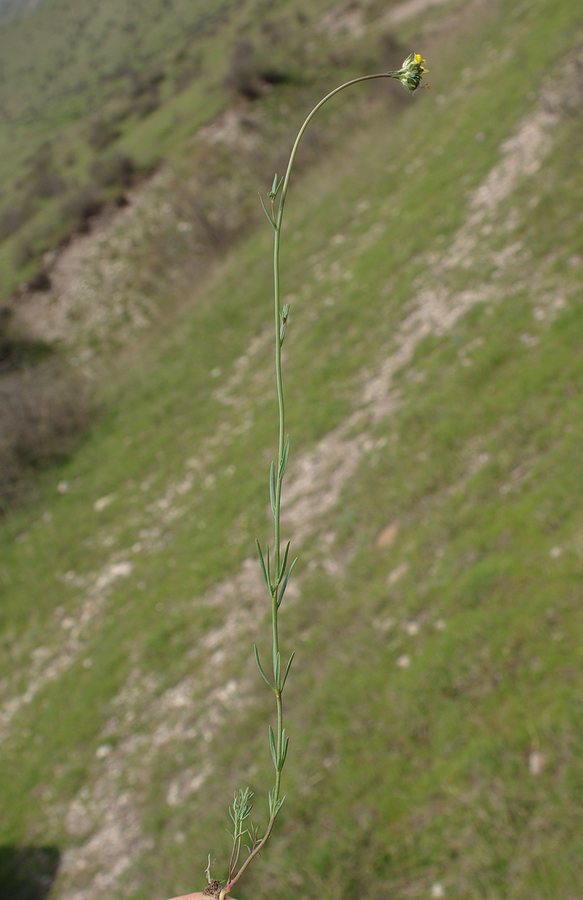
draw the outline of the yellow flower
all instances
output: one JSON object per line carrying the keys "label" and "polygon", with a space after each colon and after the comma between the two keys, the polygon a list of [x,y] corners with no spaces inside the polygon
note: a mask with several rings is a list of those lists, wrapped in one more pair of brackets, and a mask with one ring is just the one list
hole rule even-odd
{"label": "yellow flower", "polygon": [[394,76],[409,90],[413,91],[417,90],[425,73],[429,70],[424,66],[426,61],[421,54],[412,52],[404,61],[400,69]]}

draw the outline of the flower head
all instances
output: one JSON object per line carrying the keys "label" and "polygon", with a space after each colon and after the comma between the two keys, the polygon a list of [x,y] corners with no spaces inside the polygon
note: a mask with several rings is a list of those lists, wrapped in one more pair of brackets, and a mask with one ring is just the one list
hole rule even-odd
{"label": "flower head", "polygon": [[420,85],[424,74],[428,71],[425,67],[425,60],[421,54],[412,52],[403,62],[402,66],[394,76],[409,90],[413,91],[417,90]]}

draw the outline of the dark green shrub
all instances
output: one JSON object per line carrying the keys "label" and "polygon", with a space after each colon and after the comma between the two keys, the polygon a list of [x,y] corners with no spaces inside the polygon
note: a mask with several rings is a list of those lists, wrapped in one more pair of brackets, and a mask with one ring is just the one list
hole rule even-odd
{"label": "dark green shrub", "polygon": [[90,175],[93,181],[98,185],[103,187],[120,186],[124,187],[128,186],[131,182],[136,170],[135,164],[130,156],[120,151],[115,151],[107,156],[95,159],[90,168]]}
{"label": "dark green shrub", "polygon": [[119,137],[120,132],[118,127],[111,120],[97,119],[90,124],[88,135],[88,143],[93,149],[99,151],[105,149]]}
{"label": "dark green shrub", "polygon": [[31,202],[28,198],[17,205],[4,207],[0,212],[0,242],[15,234],[29,218],[32,215],[33,207]]}
{"label": "dark green shrub", "polygon": [[66,183],[56,170],[48,168],[36,173],[33,180],[30,185],[28,193],[32,199],[46,199],[54,197],[64,192],[66,187]]}
{"label": "dark green shrub", "polygon": [[228,70],[223,82],[225,87],[235,93],[249,100],[257,99],[263,92],[266,86],[284,83],[290,80],[289,74],[276,66],[269,60],[258,56],[255,46],[250,41],[240,40],[235,43],[232,52]]}
{"label": "dark green shrub", "polygon": [[135,100],[131,109],[138,118],[145,118],[153,113],[160,106],[161,100],[157,90],[149,94],[144,95]]}
{"label": "dark green shrub", "polygon": [[26,267],[32,260],[36,258],[37,254],[33,244],[29,239],[24,239],[15,246],[12,257],[13,264],[16,269],[21,269]]}
{"label": "dark green shrub", "polygon": [[17,369],[0,375],[0,512],[4,512],[18,499],[32,472],[63,460],[69,455],[81,433],[90,424],[93,415],[88,385],[56,358],[48,359],[35,365]]}
{"label": "dark green shrub", "polygon": [[86,231],[90,219],[99,213],[103,207],[103,200],[94,187],[87,185],[78,189],[75,193],[70,195],[63,204],[62,209],[63,216],[68,220],[70,220],[73,226]]}

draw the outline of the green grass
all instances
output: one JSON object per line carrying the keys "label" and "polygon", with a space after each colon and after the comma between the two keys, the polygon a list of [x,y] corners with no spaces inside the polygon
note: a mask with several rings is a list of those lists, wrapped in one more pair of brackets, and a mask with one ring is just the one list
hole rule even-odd
{"label": "green grass", "polygon": [[[148,0],[139,5],[108,0],[96,6],[63,0],[46,0],[29,15],[0,25],[0,47],[2,55],[0,146],[0,214],[27,207],[21,224],[0,240],[0,299],[6,299],[21,282],[38,270],[44,254],[78,227],[63,208],[63,202],[86,184],[96,188],[90,165],[105,151],[91,142],[91,131],[97,122],[114,129],[106,152],[120,151],[130,155],[141,173],[162,159],[189,160],[189,145],[201,124],[213,119],[232,99],[225,83],[236,44],[242,40],[253,42],[261,65],[281,65],[287,77],[313,83],[322,64],[323,54],[342,51],[342,43],[322,37],[317,50],[305,51],[301,23],[296,16],[303,6],[300,0],[280,0],[265,10],[259,0],[247,5],[225,0],[211,5],[205,0]],[[64,182],[56,196],[43,199],[33,187],[34,176],[47,170],[46,155],[41,164],[35,161],[43,151],[51,161],[51,168]],[[331,4],[331,0],[320,0],[309,16],[316,17]],[[277,36],[268,38],[264,26],[277,26]],[[153,88],[143,85],[154,78]]]}
{"label": "green grass", "polygon": [[[461,291],[496,288],[444,333],[427,336],[393,378],[393,412],[365,425],[371,442],[334,506],[303,525],[315,535],[299,547],[298,592],[284,610],[283,647],[299,651],[289,684],[290,753],[284,813],[273,843],[239,892],[239,897],[427,897],[438,882],[452,898],[567,898],[581,895],[581,716],[580,712],[582,529],[578,497],[582,388],[580,188],[571,154],[581,141],[581,121],[565,114],[539,173],[520,181],[498,210],[493,232],[482,234],[467,268],[443,271],[440,262],[467,216],[466,197],[500,159],[500,145],[532,107],[548,73],[573,49],[580,22],[572,3],[542,1],[488,10],[451,45],[436,45],[431,64],[434,88],[392,125],[373,104],[366,125],[291,189],[284,245],[284,291],[293,295],[285,374],[293,449],[289,468],[362,403],[362,384],[398,346],[398,329],[422,287],[443,286],[454,304]],[[76,874],[67,858],[51,895],[56,900],[84,887],[96,896],[155,900],[196,887],[210,851],[224,855],[226,807],[234,787],[248,782],[260,793],[268,778],[267,724],[271,705],[254,670],[249,646],[268,637],[267,611],[257,614],[254,589],[213,602],[216,581],[235,576],[267,529],[267,471],[274,445],[269,341],[239,369],[233,363],[269,328],[269,234],[264,229],[236,247],[192,300],[177,307],[171,319],[111,388],[105,413],[74,458],[45,477],[36,500],[3,522],[1,675],[9,698],[30,682],[30,652],[67,646],[62,619],[79,619],[83,599],[100,600],[80,645],[69,644],[72,659],[15,717],[2,750],[3,843],[12,846],[50,845],[70,853],[117,814],[131,863],[110,886],[90,882],[116,860],[97,854]],[[204,641],[240,610],[257,623],[218,644],[226,656],[218,661]],[[175,779],[209,771],[199,790],[171,806],[166,798]],[[132,572],[98,591],[94,585],[109,565],[132,561]],[[522,252],[496,275],[494,256],[506,242],[520,241]],[[376,537],[392,521],[399,525],[393,545],[380,549]],[[231,680],[239,683],[234,704],[213,694]],[[173,706],[171,688],[183,684],[190,701]],[[70,824],[74,800],[85,808],[79,827]],[[534,752],[544,755],[541,774],[529,772]],[[233,406],[216,395],[229,382]],[[501,238],[511,210],[516,214],[512,232]],[[192,486],[172,491],[190,471]],[[116,804],[127,794],[132,815]],[[100,513],[94,502],[114,495]],[[404,177],[403,160],[418,164]]]}

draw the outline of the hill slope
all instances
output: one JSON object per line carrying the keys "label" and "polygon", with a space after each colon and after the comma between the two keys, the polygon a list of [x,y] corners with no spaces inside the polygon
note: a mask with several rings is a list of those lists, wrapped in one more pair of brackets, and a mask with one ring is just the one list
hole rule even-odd
{"label": "hill slope", "polygon": [[0,3],[0,19],[4,19],[6,20],[18,18],[24,16],[39,5],[42,0],[3,0]]}
{"label": "hill slope", "polygon": [[[306,14],[304,0],[279,0],[267,6],[262,0],[208,2],[204,0],[144,0],[139,4],[109,0],[96,4],[66,0],[50,0],[21,19],[0,24],[0,302],[37,278],[53,252],[79,231],[85,232],[102,205],[123,202],[129,185],[144,177],[163,158],[188,154],[188,141],[238,94],[243,94],[261,89],[274,80],[283,83],[303,80],[314,85],[314,72],[328,64],[332,45],[340,63],[345,59],[346,28],[333,28],[330,34],[317,24],[332,0],[315,0]],[[368,7],[367,14],[378,17],[378,1]],[[315,40],[305,41],[305,34],[314,33]]]}
{"label": "hill slope", "polygon": [[[284,246],[284,289],[292,308],[285,358],[292,452],[284,503],[286,528],[301,557],[284,614],[284,648],[298,650],[289,690],[290,755],[285,812],[273,844],[239,893],[244,898],[350,897],[573,898],[580,896],[582,742],[580,717],[582,524],[579,499],[581,422],[581,190],[571,148],[581,145],[581,16],[568,0],[468,4],[428,36],[434,90],[415,100],[393,129],[377,103],[322,164],[293,187]],[[265,732],[271,709],[249,653],[252,641],[267,638],[268,625],[252,546],[266,531],[266,473],[275,443],[270,354],[269,234],[261,230],[237,246],[135,361],[101,421],[76,457],[47,480],[40,500],[2,523],[2,744],[3,846],[38,849],[28,874],[60,863],[50,900],[169,897],[200,882],[208,852],[224,857],[226,805],[234,787],[248,782],[260,794],[270,769]],[[14,898],[27,896],[17,851],[0,858]],[[187,290],[188,270],[168,281],[168,293]]]}

